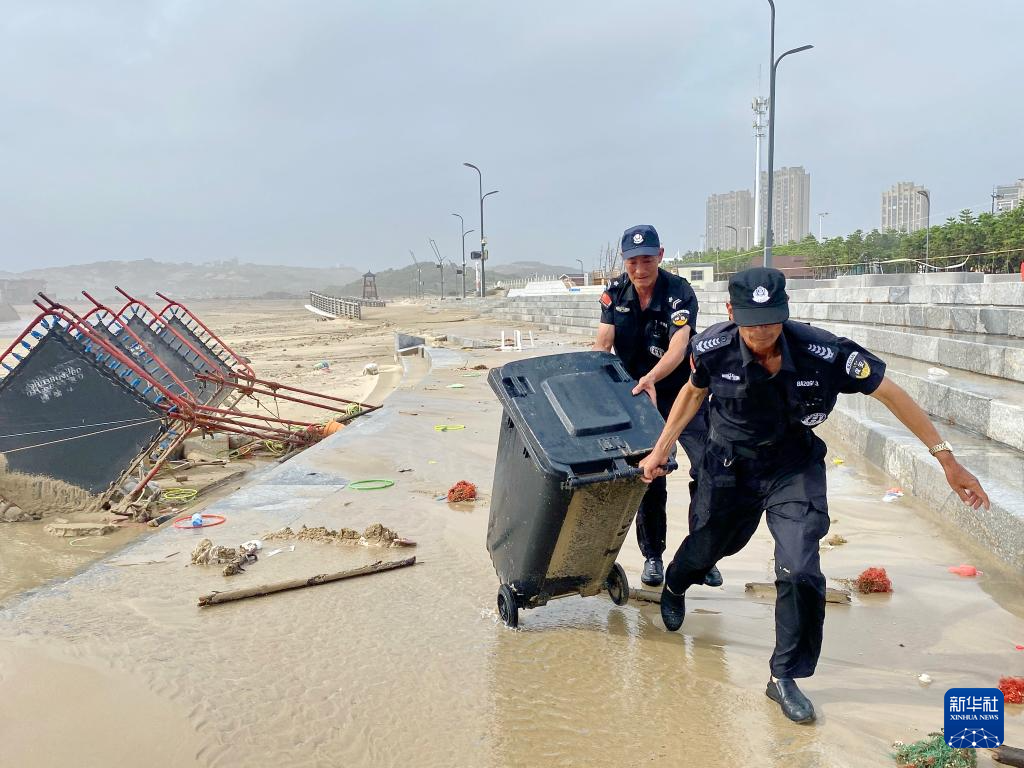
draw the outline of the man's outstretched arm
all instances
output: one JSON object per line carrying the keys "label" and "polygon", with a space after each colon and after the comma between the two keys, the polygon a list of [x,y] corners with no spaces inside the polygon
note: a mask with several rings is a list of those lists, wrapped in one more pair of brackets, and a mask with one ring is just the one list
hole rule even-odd
{"label": "man's outstretched arm", "polygon": [[697,412],[707,393],[707,389],[696,387],[690,380],[682,388],[674,402],[662,432],[653,450],[638,466],[644,470],[644,481],[649,483],[657,477],[667,474],[663,468],[667,461],[678,438]]}
{"label": "man's outstretched arm", "polygon": [[[917,405],[906,391],[889,379],[884,377],[882,382],[871,395],[887,407],[926,447],[930,448],[940,443],[942,439],[926,412]],[[976,477],[959,463],[951,451],[940,451],[936,455],[950,486],[964,503],[976,509],[983,505],[987,510],[990,505],[989,498]]]}

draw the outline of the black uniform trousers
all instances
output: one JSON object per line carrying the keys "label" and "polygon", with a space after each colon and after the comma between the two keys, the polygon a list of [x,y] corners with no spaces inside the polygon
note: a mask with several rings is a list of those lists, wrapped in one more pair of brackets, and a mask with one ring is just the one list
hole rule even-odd
{"label": "black uniform trousers", "polygon": [[693,509],[697,527],[683,542],[666,571],[666,583],[675,594],[702,582],[708,569],[718,561],[741,550],[756,531],[762,512],[766,513],[768,526],[775,542],[776,644],[771,660],[771,673],[778,678],[800,678],[812,676],[820,654],[825,610],[825,580],[820,568],[819,543],[829,530],[824,459],[826,444],[809,432],[757,452],[756,456],[737,455],[738,450],[719,442],[712,431],[699,474]]}
{"label": "black uniform trousers", "polygon": [[[653,479],[641,502],[636,517],[636,530],[639,547],[644,558],[661,558],[666,548],[667,516],[666,512],[667,500],[666,476]],[[692,500],[696,486],[697,472],[702,460],[707,439],[707,418],[708,408],[706,398],[697,413],[680,436],[679,441],[688,458],[690,465],[690,496]],[[667,419],[675,398],[658,397],[658,410]],[[692,502],[689,506],[689,530],[693,532],[695,520]]]}

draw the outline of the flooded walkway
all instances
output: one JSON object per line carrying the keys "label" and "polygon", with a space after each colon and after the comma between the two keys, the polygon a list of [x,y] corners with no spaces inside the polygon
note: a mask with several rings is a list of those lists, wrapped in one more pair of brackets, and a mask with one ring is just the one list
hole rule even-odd
{"label": "flooded walkway", "polygon": [[[793,726],[763,694],[773,640],[773,605],[744,595],[744,582],[771,580],[771,540],[763,525],[748,549],[722,563],[723,589],[694,588],[682,631],[666,633],[655,604],[616,607],[606,598],[567,598],[521,614],[520,631],[502,626],[493,607],[498,584],[484,544],[500,410],[482,375],[463,369],[464,363],[495,365],[511,357],[491,352],[441,352],[427,378],[412,377],[376,412],[285,464],[257,475],[249,486],[205,511],[226,516],[227,523],[203,532],[162,530],[61,584],[43,589],[0,609],[0,735],[5,765],[290,766],[614,766],[673,763],[704,766],[887,766],[892,740],[913,741],[942,726],[942,693],[951,686],[988,686],[1024,668],[1024,602],[1020,575],[1004,575],[949,538],[908,496],[893,504],[880,503],[888,479],[846,455],[842,466],[829,465],[833,528],[850,542],[822,554],[829,578],[852,577],[871,564],[887,567],[896,593],[828,607],[822,663],[804,689],[815,702],[821,720],[811,727]],[[414,568],[204,609],[195,606],[200,594],[406,557],[410,551],[299,543],[228,580],[216,568],[187,567],[189,552],[201,536],[232,546],[286,525],[363,528],[377,521],[418,542]],[[669,480],[670,543],[677,544],[685,531],[683,472]],[[484,497],[474,503],[450,504],[436,499],[460,478],[477,483]],[[637,584],[642,561],[631,533],[619,559]],[[1018,710],[1007,718],[1007,743],[1024,745],[1024,718]],[[351,480],[393,479],[391,489],[360,492],[345,487]],[[959,579],[945,569],[969,561],[987,572],[977,580]],[[916,682],[923,671],[935,680],[927,689]],[[463,430],[436,431],[440,424],[462,424]]]}

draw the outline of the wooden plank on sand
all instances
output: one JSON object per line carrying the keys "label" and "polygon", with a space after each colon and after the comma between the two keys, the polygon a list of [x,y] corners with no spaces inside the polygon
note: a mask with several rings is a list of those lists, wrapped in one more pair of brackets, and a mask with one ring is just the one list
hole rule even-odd
{"label": "wooden plank on sand", "polygon": [[307,587],[408,566],[415,564],[416,558],[414,556],[403,560],[384,562],[379,561],[370,565],[331,574],[320,574],[307,578],[301,578],[234,590],[213,593],[199,597],[198,605],[201,607],[289,590]]}

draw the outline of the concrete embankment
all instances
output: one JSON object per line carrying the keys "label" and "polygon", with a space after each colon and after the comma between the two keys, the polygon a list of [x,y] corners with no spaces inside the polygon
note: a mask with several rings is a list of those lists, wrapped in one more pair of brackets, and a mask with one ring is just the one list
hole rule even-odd
{"label": "concrete embankment", "polygon": [[[991,512],[977,513],[965,508],[948,488],[940,468],[923,447],[875,401],[858,396],[842,396],[836,410],[820,430],[825,437],[863,455],[892,476],[894,483],[924,499],[938,518],[958,528],[984,548],[996,552],[1009,567],[1024,568],[1024,283],[983,282],[981,274],[950,278],[974,282],[950,283],[916,280],[910,275],[877,275],[823,281],[793,280],[788,288],[792,317],[847,337],[881,355],[888,362],[888,376],[906,389],[934,418],[967,467],[980,478],[994,500]],[[592,296],[564,295],[508,299],[491,309],[495,321],[526,323],[583,339],[594,335],[600,318],[599,306]],[[716,284],[700,292],[700,328],[727,319],[725,284]]]}

